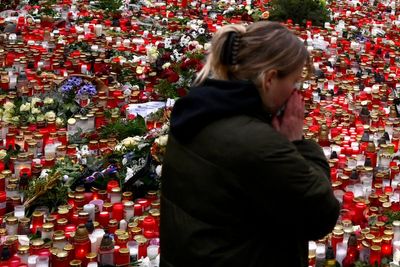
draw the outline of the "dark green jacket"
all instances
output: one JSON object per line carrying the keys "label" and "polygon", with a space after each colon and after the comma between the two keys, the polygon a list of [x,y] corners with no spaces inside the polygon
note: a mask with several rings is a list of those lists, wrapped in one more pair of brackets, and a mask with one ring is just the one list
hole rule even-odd
{"label": "dark green jacket", "polygon": [[[193,107],[176,103],[178,111],[172,114],[171,131],[163,166],[161,201],[161,223],[160,227],[161,267],[261,266],[308,266],[308,241],[322,238],[333,229],[339,214],[339,203],[334,197],[329,179],[329,166],[321,149],[315,142],[305,140],[292,143],[272,128],[263,112],[256,113],[256,109],[247,109],[239,108],[243,116],[233,112],[231,116],[216,116],[217,120],[209,119],[207,123],[201,123],[204,118],[198,116],[202,128],[190,133],[188,139],[176,132],[176,129],[182,130],[178,122],[174,129],[175,116],[182,116],[181,109],[186,116]],[[229,89],[236,84],[216,83],[200,89],[208,91],[208,87],[213,88],[209,97],[226,85]]]}

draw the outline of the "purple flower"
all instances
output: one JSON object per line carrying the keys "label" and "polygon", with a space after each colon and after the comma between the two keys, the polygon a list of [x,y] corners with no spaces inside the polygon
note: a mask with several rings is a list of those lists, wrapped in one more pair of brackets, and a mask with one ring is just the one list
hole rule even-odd
{"label": "purple flower", "polygon": [[86,84],[84,85],[78,90],[77,95],[80,96],[85,95],[92,96],[96,95],[97,92],[95,86],[94,86],[90,84]]}
{"label": "purple flower", "polygon": [[71,92],[73,88],[74,87],[68,84],[63,84],[65,85],[61,86],[61,92],[65,94],[67,94]]}
{"label": "purple flower", "polygon": [[83,79],[79,77],[70,77],[72,78],[68,79],[68,82],[73,85],[75,86],[79,86],[83,83]]}

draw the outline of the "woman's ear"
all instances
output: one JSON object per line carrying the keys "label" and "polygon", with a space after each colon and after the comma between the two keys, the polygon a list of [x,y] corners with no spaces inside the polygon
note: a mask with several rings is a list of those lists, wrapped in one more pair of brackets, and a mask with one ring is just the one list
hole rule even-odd
{"label": "woman's ear", "polygon": [[264,75],[262,80],[263,84],[263,89],[267,91],[273,86],[274,82],[274,81],[277,77],[277,71],[275,69],[271,69],[269,70],[264,72]]}

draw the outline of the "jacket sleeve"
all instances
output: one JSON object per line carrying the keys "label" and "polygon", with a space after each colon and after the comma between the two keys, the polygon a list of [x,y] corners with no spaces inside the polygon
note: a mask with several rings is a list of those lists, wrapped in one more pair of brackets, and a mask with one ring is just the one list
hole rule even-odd
{"label": "jacket sleeve", "polygon": [[[280,196],[285,197],[284,205],[275,207],[274,214],[280,214],[287,219],[289,213],[289,218],[293,223],[293,227],[297,228],[298,233],[308,240],[314,240],[319,239],[330,233],[335,225],[339,215],[340,206],[334,195],[329,178],[330,174],[329,166],[321,148],[315,142],[307,140],[296,141],[292,143],[276,132],[272,141],[264,142],[256,149],[258,159],[255,159],[253,166],[255,166],[258,186],[258,190],[263,190],[264,194],[259,193],[265,197],[265,191],[271,196],[276,196],[276,192],[281,192]],[[264,204],[267,211],[271,205],[269,198],[265,198],[260,202]]]}

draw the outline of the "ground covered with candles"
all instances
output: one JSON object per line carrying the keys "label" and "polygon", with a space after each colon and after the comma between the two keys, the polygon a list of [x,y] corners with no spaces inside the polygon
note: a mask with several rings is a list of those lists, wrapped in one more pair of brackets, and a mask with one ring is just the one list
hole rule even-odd
{"label": "ground covered with candles", "polygon": [[304,131],[305,138],[318,140],[330,164],[332,184],[336,197],[342,204],[341,214],[334,231],[322,240],[309,241],[309,266],[400,266],[400,191],[399,154],[400,123],[399,76],[400,18],[396,1],[374,1],[314,2],[321,10],[308,19],[293,7],[277,7],[277,1],[157,1],[102,0],[94,1],[57,0],[41,1],[34,0],[14,1],[4,0],[0,5],[0,266],[100,266],[108,264],[118,266],[159,266],[159,221],[160,213],[159,190],[163,158],[168,137],[169,116],[176,99],[186,94],[196,72],[201,69],[213,33],[223,25],[233,23],[251,23],[258,20],[279,19],[301,38],[314,59],[315,74],[302,88],[307,110]]}

